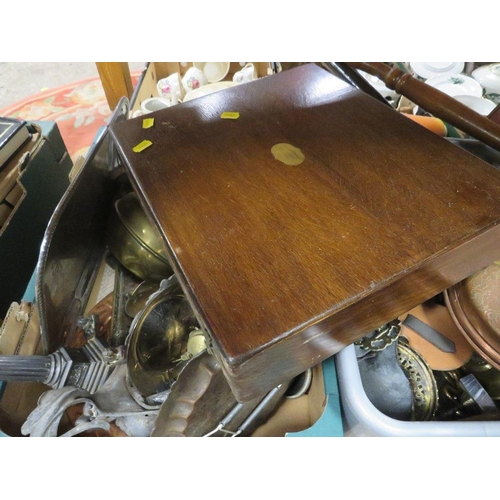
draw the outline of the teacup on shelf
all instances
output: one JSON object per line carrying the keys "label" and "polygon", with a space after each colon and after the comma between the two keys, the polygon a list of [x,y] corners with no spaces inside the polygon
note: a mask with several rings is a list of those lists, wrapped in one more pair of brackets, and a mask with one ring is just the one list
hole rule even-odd
{"label": "teacup on shelf", "polygon": [[257,71],[253,63],[247,63],[243,68],[234,74],[233,78],[233,82],[240,84],[241,83],[246,83],[258,79]]}
{"label": "teacup on shelf", "polygon": [[209,83],[203,71],[197,67],[193,66],[187,70],[185,74],[182,78],[182,85],[185,93],[189,92]]}
{"label": "teacup on shelf", "polygon": [[171,106],[171,101],[165,98],[157,97],[151,97],[141,102],[141,110],[143,114],[151,113]]}
{"label": "teacup on shelf", "polygon": [[159,96],[168,99],[172,104],[176,104],[181,101],[185,93],[184,90],[179,73],[173,73],[167,77],[159,80],[157,83],[157,91]]}

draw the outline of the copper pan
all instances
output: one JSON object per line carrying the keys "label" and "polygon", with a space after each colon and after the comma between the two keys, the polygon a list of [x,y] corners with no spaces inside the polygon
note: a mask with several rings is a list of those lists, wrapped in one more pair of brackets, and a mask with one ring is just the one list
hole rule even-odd
{"label": "copper pan", "polygon": [[496,368],[500,370],[500,262],[496,262],[474,274],[444,292],[446,305],[456,325],[478,353]]}

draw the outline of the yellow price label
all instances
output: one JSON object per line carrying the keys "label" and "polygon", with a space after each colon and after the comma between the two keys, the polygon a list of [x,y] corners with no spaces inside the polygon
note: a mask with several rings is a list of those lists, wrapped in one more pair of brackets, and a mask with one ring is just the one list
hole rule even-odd
{"label": "yellow price label", "polygon": [[154,118],[144,118],[143,121],[143,129],[147,129],[151,128],[154,124]]}
{"label": "yellow price label", "polygon": [[239,112],[224,112],[221,114],[221,118],[224,119],[238,119],[240,115]]}
{"label": "yellow price label", "polygon": [[135,153],[139,153],[143,151],[152,145],[152,142],[148,140],[144,140],[141,142],[133,148],[133,150]]}

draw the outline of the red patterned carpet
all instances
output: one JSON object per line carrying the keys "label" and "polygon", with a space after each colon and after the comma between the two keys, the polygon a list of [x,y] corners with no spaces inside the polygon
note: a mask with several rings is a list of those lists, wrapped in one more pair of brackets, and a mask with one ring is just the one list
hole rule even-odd
{"label": "red patterned carpet", "polygon": [[[108,105],[102,85],[99,78],[95,77],[84,80],[60,87],[47,90],[11,105],[0,110],[0,116],[19,118],[29,121],[56,121],[69,153],[73,160],[86,153],[100,127],[106,125],[112,113]],[[140,71],[131,74],[134,88],[140,75]]]}

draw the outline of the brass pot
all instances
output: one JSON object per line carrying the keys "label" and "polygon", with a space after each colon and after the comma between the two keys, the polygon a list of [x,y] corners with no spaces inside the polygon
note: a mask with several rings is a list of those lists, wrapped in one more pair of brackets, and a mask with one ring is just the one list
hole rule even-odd
{"label": "brass pot", "polygon": [[158,282],[169,277],[173,274],[172,268],[166,258],[166,251],[161,237],[158,230],[148,219],[135,193],[131,192],[115,202],[114,209],[111,214],[107,242],[109,250],[123,266],[133,274],[143,280]]}

